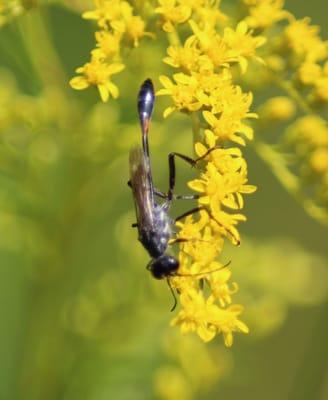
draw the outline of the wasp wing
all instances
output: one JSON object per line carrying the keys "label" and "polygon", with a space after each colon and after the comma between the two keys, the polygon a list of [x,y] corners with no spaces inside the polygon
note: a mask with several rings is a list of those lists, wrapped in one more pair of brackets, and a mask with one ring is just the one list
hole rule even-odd
{"label": "wasp wing", "polygon": [[152,230],[154,225],[154,203],[152,181],[150,170],[150,166],[146,159],[141,147],[137,146],[130,150],[129,158],[130,170],[130,181],[133,194],[136,212],[138,226],[138,230]]}

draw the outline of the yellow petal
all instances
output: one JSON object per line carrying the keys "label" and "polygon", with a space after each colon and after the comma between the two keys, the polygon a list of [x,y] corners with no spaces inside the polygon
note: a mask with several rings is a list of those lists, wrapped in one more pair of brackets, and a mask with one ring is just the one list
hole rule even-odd
{"label": "yellow petal", "polygon": [[201,157],[206,153],[207,149],[202,143],[198,142],[195,145],[195,153],[200,157]]}
{"label": "yellow petal", "polygon": [[166,108],[163,113],[163,117],[166,118],[174,111],[175,111],[175,107],[171,106],[171,107]]}
{"label": "yellow petal", "polygon": [[231,332],[224,332],[223,335],[224,339],[224,343],[226,347],[231,347],[233,343],[233,336]]}
{"label": "yellow petal", "polygon": [[242,209],[244,205],[244,201],[242,195],[238,192],[234,194],[236,195],[239,208]]}
{"label": "yellow petal", "polygon": [[214,338],[216,334],[216,329],[209,329],[202,325],[199,325],[197,329],[197,333],[199,336],[205,343],[208,342]]}
{"label": "yellow petal", "polygon": [[200,197],[198,201],[199,201],[200,204],[204,204],[205,205],[210,204],[210,197],[208,196],[204,196]]}
{"label": "yellow petal", "polygon": [[163,86],[167,89],[172,88],[174,86],[170,79],[164,75],[161,75],[159,78],[160,81]]}
{"label": "yellow petal", "polygon": [[202,192],[201,193],[205,191],[206,186],[205,186],[203,181],[198,179],[195,179],[195,180],[188,182],[188,186],[192,189],[198,192]]}
{"label": "yellow petal", "polygon": [[239,67],[240,65],[241,73],[243,74],[247,71],[248,63],[247,59],[244,57],[240,56],[238,59]]}
{"label": "yellow petal", "polygon": [[211,148],[215,146],[216,144],[216,137],[214,133],[211,130],[207,129],[206,128],[205,133],[206,141],[209,147]]}
{"label": "yellow petal", "polygon": [[107,89],[114,99],[116,99],[119,95],[119,91],[118,87],[111,82],[107,82],[106,85]]}
{"label": "yellow petal", "polygon": [[161,89],[156,92],[156,96],[167,95],[171,95],[171,90],[167,89]]}
{"label": "yellow petal", "polygon": [[249,329],[247,325],[241,321],[237,320],[236,323],[237,328],[242,332],[247,334],[248,332],[249,334]]}
{"label": "yellow petal", "polygon": [[222,200],[222,204],[227,207],[233,209],[237,209],[239,208],[237,203],[232,195],[229,195],[228,197]]}
{"label": "yellow petal", "polygon": [[82,14],[82,18],[87,19],[98,19],[99,15],[94,11],[87,11]]}
{"label": "yellow petal", "polygon": [[115,64],[111,64],[108,68],[108,72],[109,70],[110,75],[115,74],[122,71],[125,67],[125,65],[120,63],[113,63]]}
{"label": "yellow petal", "polygon": [[89,88],[89,82],[88,84],[87,80],[82,76],[78,77],[75,77],[71,79],[69,83],[71,87],[77,90],[82,90],[87,88],[88,86]]}
{"label": "yellow petal", "polygon": [[192,82],[192,77],[189,76],[183,73],[177,73],[175,74],[174,75],[174,80],[177,82],[188,85]]}
{"label": "yellow petal", "polygon": [[210,112],[208,111],[204,111],[203,114],[204,119],[212,126],[217,122],[217,118]]}
{"label": "yellow petal", "polygon": [[100,85],[97,85],[101,99],[103,102],[107,102],[107,101],[109,97],[109,92],[107,86],[103,84],[98,84]]}
{"label": "yellow petal", "polygon": [[237,32],[241,34],[246,34],[248,29],[248,26],[246,22],[244,21],[240,21],[242,22],[239,22],[237,26],[236,31]]}
{"label": "yellow petal", "polygon": [[243,185],[240,191],[242,193],[252,193],[256,191],[257,189],[257,187],[253,185]]}
{"label": "yellow petal", "polygon": [[233,136],[232,134],[231,140],[232,140],[237,143],[243,146],[247,145],[246,144],[245,140],[241,137],[236,135],[235,133]]}

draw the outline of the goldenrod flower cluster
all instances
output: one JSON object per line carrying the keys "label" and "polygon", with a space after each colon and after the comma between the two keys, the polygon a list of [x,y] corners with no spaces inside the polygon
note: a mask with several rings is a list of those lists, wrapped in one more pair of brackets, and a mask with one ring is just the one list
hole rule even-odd
{"label": "goldenrod flower cluster", "polygon": [[94,0],[95,9],[84,13],[83,18],[96,21],[99,29],[95,34],[96,43],[96,47],[91,53],[91,58],[89,62],[75,71],[81,75],[71,79],[70,84],[74,89],[81,90],[88,88],[90,86],[96,86],[103,101],[107,101],[109,97],[117,98],[119,94],[119,89],[111,80],[112,76],[122,71],[125,67],[121,60],[121,49],[123,45],[134,47],[138,47],[140,38],[151,35],[145,31],[145,23],[141,17],[134,14],[134,9],[127,1],[117,0]]}
{"label": "goldenrod flower cluster", "polygon": [[285,144],[286,148],[293,151],[298,156],[298,169],[297,174],[306,182],[310,184],[314,191],[313,195],[315,196],[319,205],[327,209],[328,207],[328,127],[326,121],[315,115],[309,115],[297,119],[295,122],[288,127],[285,138]]}
{"label": "goldenrod flower cluster", "polygon": [[[279,147],[273,148],[270,144],[270,139],[266,143],[258,140],[256,148],[260,157],[266,161],[281,182],[301,203],[308,213],[321,222],[328,225],[327,194],[328,190],[327,169],[327,149],[328,133],[324,115],[328,104],[328,42],[321,39],[320,34],[320,27],[311,24],[310,18],[297,19],[290,13],[283,9],[284,0],[243,0],[245,7],[245,20],[253,27],[262,30],[262,34],[266,36],[267,42],[263,49],[263,55],[266,65],[262,71],[253,71],[247,80],[251,87],[263,89],[268,84],[275,86],[281,91],[281,95],[266,100],[258,109],[260,120],[256,130],[271,131],[273,126],[275,130],[275,144],[279,143]],[[287,122],[291,125],[286,128],[280,124]],[[287,150],[293,157],[284,157]],[[259,79],[255,80],[255,72]]]}
{"label": "goldenrod flower cluster", "polygon": [[[223,247],[224,238],[228,237],[235,245],[241,243],[236,225],[247,218],[238,212],[244,205],[243,195],[254,192],[256,187],[247,184],[247,165],[240,148],[228,146],[232,142],[244,146],[247,139],[253,139],[253,130],[245,121],[250,118],[256,118],[257,114],[250,112],[252,93],[244,93],[241,87],[234,83],[233,67],[239,67],[239,75],[246,72],[250,60],[261,61],[255,51],[266,42],[263,36],[254,36],[245,21],[227,26],[228,18],[219,9],[216,3],[200,2],[193,8],[189,6],[188,23],[183,32],[188,36],[183,44],[179,44],[178,33],[173,27],[170,10],[161,9],[164,30],[174,33],[175,39],[167,51],[168,56],[163,61],[179,71],[171,78],[161,75],[160,80],[164,87],[157,94],[170,96],[172,103],[164,112],[164,118],[177,110],[190,115],[196,126],[202,125],[203,129],[198,131],[195,146],[196,155],[205,160],[200,177],[188,183],[189,187],[199,194],[199,207],[204,209],[199,220],[189,217],[183,222],[177,224],[180,230],[177,236],[180,240],[180,273],[190,277],[174,277],[174,283],[180,295],[182,309],[172,321],[172,325],[180,324],[182,333],[196,332],[203,341],[209,341],[219,333],[223,333],[225,346],[232,346],[234,331],[247,333],[249,328],[238,318],[244,308],[240,305],[232,305],[231,295],[238,289],[236,284],[228,284],[232,272],[217,261]],[[204,282],[210,289],[209,294],[203,289]],[[178,7],[184,6],[184,1]]]}
{"label": "goldenrod flower cluster", "polygon": [[267,38],[267,45],[264,50],[264,58],[268,67],[274,72],[278,72],[280,79],[287,78],[302,95],[306,94],[306,100],[312,105],[316,102],[327,102],[327,68],[328,42],[321,39],[319,35],[320,27],[310,24],[310,18],[297,19],[290,13],[283,9],[284,4],[284,0],[243,0],[246,7],[245,20],[252,28],[261,29]]}

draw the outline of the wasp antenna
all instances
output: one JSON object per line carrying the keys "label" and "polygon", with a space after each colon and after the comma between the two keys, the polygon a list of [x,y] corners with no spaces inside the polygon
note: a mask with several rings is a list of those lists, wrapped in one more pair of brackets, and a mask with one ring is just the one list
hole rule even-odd
{"label": "wasp antenna", "polygon": [[168,277],[167,279],[167,283],[169,287],[173,297],[174,301],[173,305],[170,311],[171,312],[173,312],[175,309],[177,305],[177,299],[173,288],[169,279]]}
{"label": "wasp antenna", "polygon": [[189,277],[200,276],[216,272],[223,269],[227,267],[231,264],[231,260],[229,260],[226,264],[218,268],[208,271],[204,271],[199,273],[189,274],[182,274],[176,273],[175,276],[182,277]]}

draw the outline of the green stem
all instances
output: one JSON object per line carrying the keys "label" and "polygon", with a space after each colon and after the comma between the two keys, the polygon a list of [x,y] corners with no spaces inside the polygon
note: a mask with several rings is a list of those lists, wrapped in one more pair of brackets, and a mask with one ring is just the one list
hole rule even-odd
{"label": "green stem", "polygon": [[328,225],[328,215],[325,209],[320,207],[311,199],[304,197],[299,180],[294,174],[290,172],[286,164],[284,157],[273,149],[272,146],[262,142],[255,142],[254,145],[255,150],[259,157],[269,166],[273,173],[282,185],[303,207],[308,214],[323,225]]}
{"label": "green stem", "polygon": [[32,12],[26,14],[20,21],[21,35],[30,56],[34,68],[41,82],[43,87],[47,87],[55,85],[61,87],[65,87],[66,83],[66,78],[60,61],[53,46],[46,23],[46,14],[40,7]]}
{"label": "green stem", "polygon": [[275,75],[272,74],[275,81],[277,85],[287,93],[297,104],[302,111],[306,114],[313,114],[313,112],[310,107],[300,94],[296,89],[293,84],[289,81],[284,80]]}
{"label": "green stem", "polygon": [[201,126],[198,112],[197,111],[190,113],[192,124],[193,140],[193,144],[195,144],[197,142],[201,141]]}
{"label": "green stem", "polygon": [[174,29],[173,32],[171,32],[167,34],[168,40],[171,46],[181,46],[181,41],[178,33],[176,29]]}

